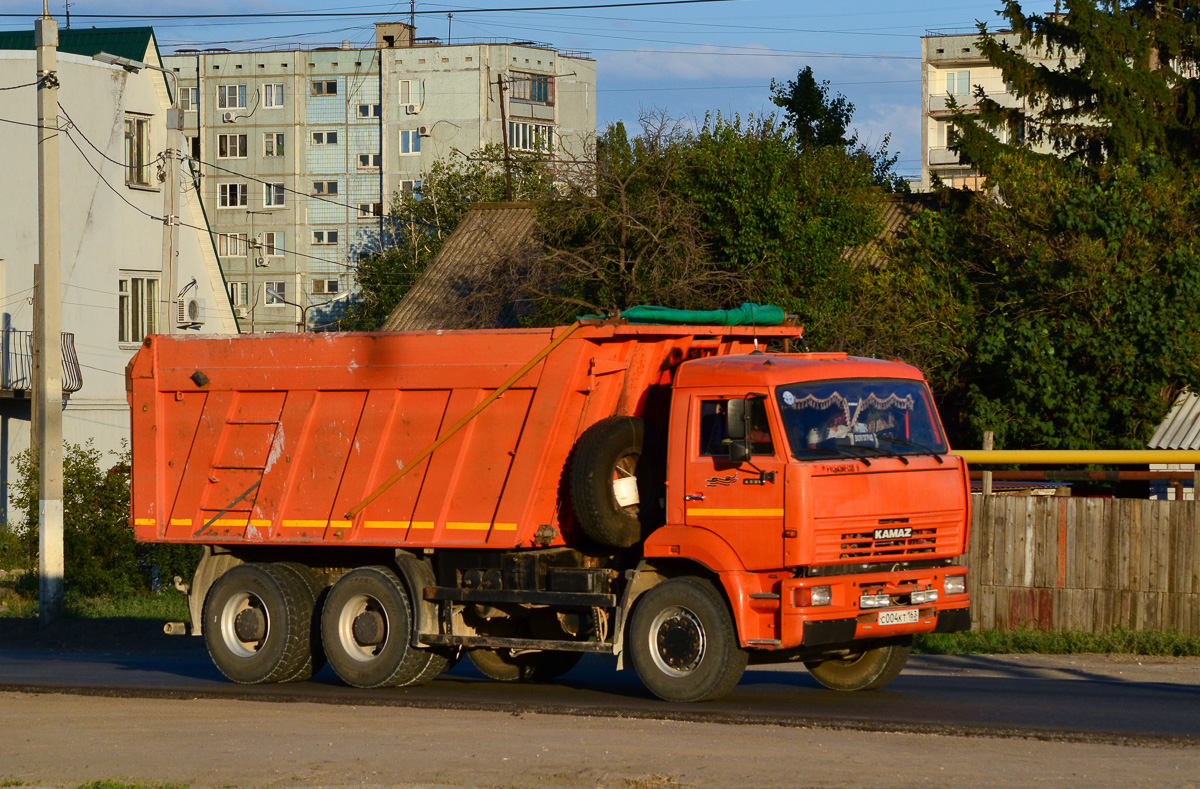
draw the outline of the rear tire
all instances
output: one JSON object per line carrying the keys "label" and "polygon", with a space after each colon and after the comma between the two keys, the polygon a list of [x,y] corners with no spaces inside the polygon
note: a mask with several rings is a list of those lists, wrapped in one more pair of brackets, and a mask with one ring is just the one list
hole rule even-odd
{"label": "rear tire", "polygon": [[[647,432],[643,419],[627,416],[613,416],[601,420],[584,431],[574,449],[570,479],[571,498],[582,530],[589,538],[603,546],[627,548],[641,541],[645,535],[662,523],[662,509],[659,503],[663,493],[663,461],[660,442]],[[614,481],[631,476],[637,479],[638,502],[621,507],[614,490]]]}
{"label": "rear tire", "polygon": [[805,666],[813,677],[824,687],[839,691],[871,690],[885,686],[897,677],[905,666],[912,649],[912,637],[900,638],[888,644],[867,648],[846,658],[831,658],[820,661],[805,661]]}
{"label": "rear tire", "polygon": [[326,587],[317,573],[306,565],[290,562],[280,562],[273,565],[285,573],[291,574],[303,592],[308,593],[302,596],[305,602],[297,612],[300,622],[307,622],[310,630],[310,659],[292,676],[282,681],[296,681],[307,680],[327,663],[321,644],[320,621],[318,614],[321,597]]}
{"label": "rear tire", "polygon": [[283,682],[303,678],[306,667],[311,668],[311,608],[308,603],[309,592],[292,573],[271,564],[248,563],[235,566],[220,576],[210,589],[204,607],[204,637],[214,664],[229,679],[240,684],[253,684]]}
{"label": "rear tire", "polygon": [[476,648],[468,650],[468,657],[478,670],[490,679],[503,682],[543,682],[555,679],[567,673],[577,665],[583,657],[581,652],[546,651],[514,653],[509,649]]}
{"label": "rear tire", "polygon": [[401,581],[391,569],[383,566],[357,568],[346,574],[333,585],[326,597],[321,616],[321,633],[326,656],[337,675],[350,686],[363,688],[389,687],[411,682],[427,668],[416,654],[410,660],[412,627],[411,608]]}
{"label": "rear tire", "polygon": [[653,694],[666,701],[691,702],[711,700],[727,694],[738,684],[748,662],[748,653],[740,647],[736,630],[727,605],[717,589],[708,581],[694,577],[681,577],[665,581],[646,592],[638,601],[632,615],[627,643],[630,659],[640,679]]}

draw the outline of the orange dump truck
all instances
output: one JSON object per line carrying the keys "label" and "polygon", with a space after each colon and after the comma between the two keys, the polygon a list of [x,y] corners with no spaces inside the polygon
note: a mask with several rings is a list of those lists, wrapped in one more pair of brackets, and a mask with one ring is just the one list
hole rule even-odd
{"label": "orange dump truck", "polygon": [[425,682],[466,654],[485,675],[500,680],[546,680],[570,670],[586,652],[614,655],[661,698],[678,701],[712,699],[734,688],[748,662],[802,661],[821,684],[844,691],[880,687],[903,669],[914,633],[964,630],[970,623],[963,565],[970,519],[966,464],[951,454],[925,381],[911,365],[835,354],[789,353],[799,327],[647,326],[600,320],[535,330],[148,338],[126,371],[132,415],[132,523],[138,540],[202,544],[204,557],[188,587],[192,633],[203,635],[217,668],[236,683],[305,679],[327,661],[346,683],[366,688]]}

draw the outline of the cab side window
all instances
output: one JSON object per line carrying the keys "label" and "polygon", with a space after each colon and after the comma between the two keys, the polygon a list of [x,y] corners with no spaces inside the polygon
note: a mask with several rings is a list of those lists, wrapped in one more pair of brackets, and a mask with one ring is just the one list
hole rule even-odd
{"label": "cab side window", "polygon": [[[729,450],[726,423],[726,408],[724,400],[707,400],[701,402],[700,418],[699,455],[704,456],[729,456]],[[753,441],[755,454],[774,455],[774,449],[764,399],[756,398],[750,401],[751,432],[749,436]]]}

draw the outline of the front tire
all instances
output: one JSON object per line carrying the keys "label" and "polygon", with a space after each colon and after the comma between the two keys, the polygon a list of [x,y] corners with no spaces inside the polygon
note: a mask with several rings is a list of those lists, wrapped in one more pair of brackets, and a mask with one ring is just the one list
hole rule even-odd
{"label": "front tire", "polygon": [[204,637],[214,664],[228,679],[240,684],[276,683],[305,678],[306,667],[311,672],[311,605],[307,604],[309,592],[292,573],[270,564],[247,563],[233,567],[218,578],[209,591],[204,605]]}
{"label": "front tire", "polygon": [[853,691],[877,689],[886,685],[896,678],[904,668],[912,648],[912,639],[910,635],[883,645],[863,649],[844,658],[831,658],[819,661],[805,661],[805,666],[813,677],[824,687],[839,691]]}
{"label": "front tire", "polygon": [[696,577],[682,577],[666,581],[651,589],[638,601],[631,618],[628,642],[629,656],[640,679],[653,694],[666,701],[691,702],[711,700],[727,694],[737,685],[747,665],[748,653],[740,647],[735,627],[725,601],[710,582]]}

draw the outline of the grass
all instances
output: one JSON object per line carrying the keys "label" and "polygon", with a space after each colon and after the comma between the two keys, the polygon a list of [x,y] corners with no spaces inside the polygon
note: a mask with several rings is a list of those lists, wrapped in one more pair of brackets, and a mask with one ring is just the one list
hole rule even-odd
{"label": "grass", "polygon": [[[74,619],[99,619],[116,618],[173,621],[185,621],[189,619],[187,597],[173,589],[168,589],[158,594],[147,594],[124,597],[85,597],[67,592],[64,602],[65,616]],[[4,604],[0,606],[0,617],[14,617],[25,618],[38,616],[38,601],[34,598],[14,596],[4,598]]]}
{"label": "grass", "polygon": [[1139,631],[1117,628],[1105,633],[1091,633],[1078,631],[1052,632],[1028,629],[976,631],[957,633],[927,634],[916,636],[913,651],[925,654],[1075,654],[1090,653],[1185,657],[1200,657],[1200,636],[1158,631]]}

